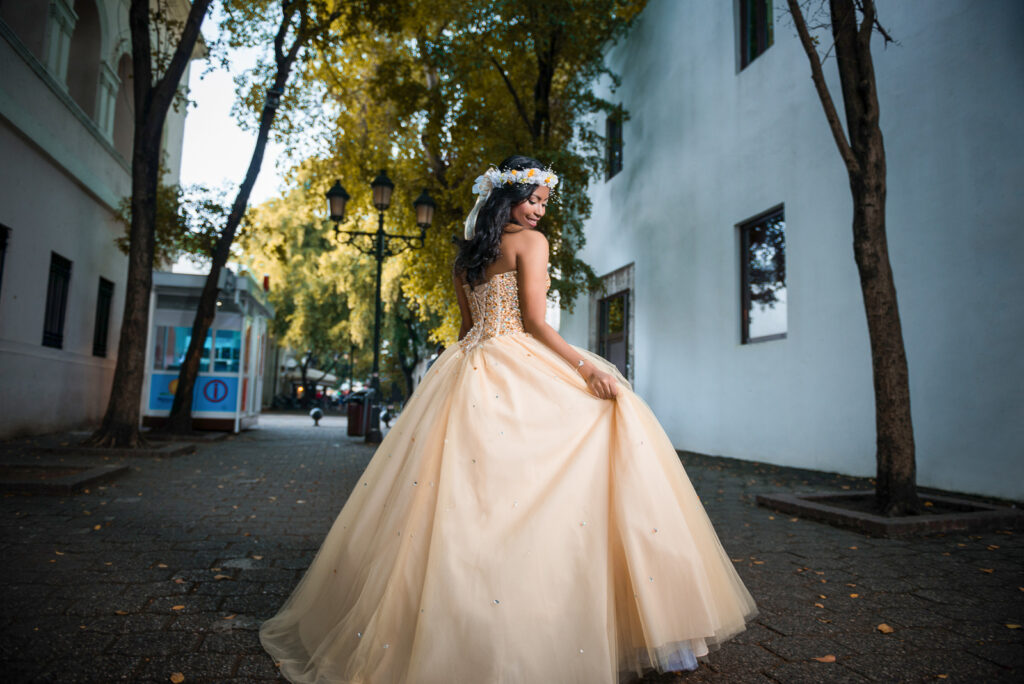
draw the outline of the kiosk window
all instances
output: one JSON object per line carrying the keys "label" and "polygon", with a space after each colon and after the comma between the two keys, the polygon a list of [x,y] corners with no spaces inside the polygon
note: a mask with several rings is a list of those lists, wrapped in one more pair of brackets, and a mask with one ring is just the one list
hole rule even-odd
{"label": "kiosk window", "polygon": [[[156,335],[156,344],[154,354],[154,370],[179,370],[184,359],[191,339],[191,327],[181,326],[157,326]],[[204,356],[200,359],[199,372],[208,372],[210,368],[210,356],[212,336],[209,330],[204,345]]]}
{"label": "kiosk window", "polygon": [[216,335],[215,364],[214,368],[215,372],[238,373],[241,355],[241,332],[236,330],[217,330]]}

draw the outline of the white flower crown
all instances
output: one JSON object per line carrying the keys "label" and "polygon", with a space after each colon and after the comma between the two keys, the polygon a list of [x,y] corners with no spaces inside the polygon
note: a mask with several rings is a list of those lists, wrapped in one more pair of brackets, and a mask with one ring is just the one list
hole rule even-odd
{"label": "white flower crown", "polygon": [[499,171],[496,167],[491,167],[482,175],[477,177],[472,188],[473,193],[479,195],[475,204],[465,222],[465,239],[472,239],[475,233],[475,226],[477,218],[487,198],[494,189],[501,186],[511,184],[533,184],[545,186],[553,190],[559,181],[557,175],[549,169],[534,168],[504,171]]}
{"label": "white flower crown", "polygon": [[486,196],[494,189],[503,185],[516,183],[523,184],[535,184],[545,186],[553,190],[559,181],[557,175],[549,169],[534,168],[504,171],[499,171],[496,167],[491,167],[482,175],[477,177],[472,188],[473,193]]}

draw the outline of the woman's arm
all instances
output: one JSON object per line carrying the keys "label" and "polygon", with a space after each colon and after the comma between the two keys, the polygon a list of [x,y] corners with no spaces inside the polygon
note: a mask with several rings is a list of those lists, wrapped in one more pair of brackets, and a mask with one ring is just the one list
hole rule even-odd
{"label": "woman's arm", "polygon": [[523,231],[523,240],[516,256],[518,285],[524,329],[559,354],[573,368],[578,370],[587,381],[588,387],[599,397],[605,399],[616,397],[619,385],[612,375],[600,370],[586,358],[583,365],[577,368],[581,355],[559,335],[559,333],[545,321],[546,303],[546,280],[549,249],[547,238],[537,230]]}
{"label": "woman's arm", "polygon": [[455,291],[461,314],[462,320],[458,337],[460,341],[462,340],[472,326],[472,318],[467,295],[462,285],[463,281],[461,275],[453,271],[453,282]]}

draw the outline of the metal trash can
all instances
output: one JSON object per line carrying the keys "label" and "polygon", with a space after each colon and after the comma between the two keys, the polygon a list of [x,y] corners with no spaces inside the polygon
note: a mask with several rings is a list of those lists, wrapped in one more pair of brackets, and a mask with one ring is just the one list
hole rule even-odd
{"label": "metal trash can", "polygon": [[365,436],[366,424],[366,397],[365,392],[355,392],[350,394],[346,401],[347,413],[347,435],[357,437]]}

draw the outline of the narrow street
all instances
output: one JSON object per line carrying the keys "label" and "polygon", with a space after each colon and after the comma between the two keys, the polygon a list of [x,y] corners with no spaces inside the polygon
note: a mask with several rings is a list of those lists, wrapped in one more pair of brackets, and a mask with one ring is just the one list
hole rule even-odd
{"label": "narrow street", "polygon": [[[131,472],[108,484],[71,496],[5,492],[0,505],[0,544],[2,548],[0,631],[6,682],[100,682],[123,681],[247,682],[278,679],[275,666],[257,642],[258,624],[273,614],[301,576],[373,452],[371,447],[345,435],[345,419],[328,415],[317,428],[304,416],[264,415],[259,429],[198,447],[196,453],[170,458],[131,459]],[[683,454],[684,461],[726,548],[763,612],[746,632],[727,644],[693,674],[648,679],[661,682],[1019,681],[1024,675],[1024,546],[1021,534],[949,535],[916,540],[879,540],[778,514],[752,505],[758,492],[865,485],[860,479]],[[5,458],[33,445],[23,440],[2,445]]]}

